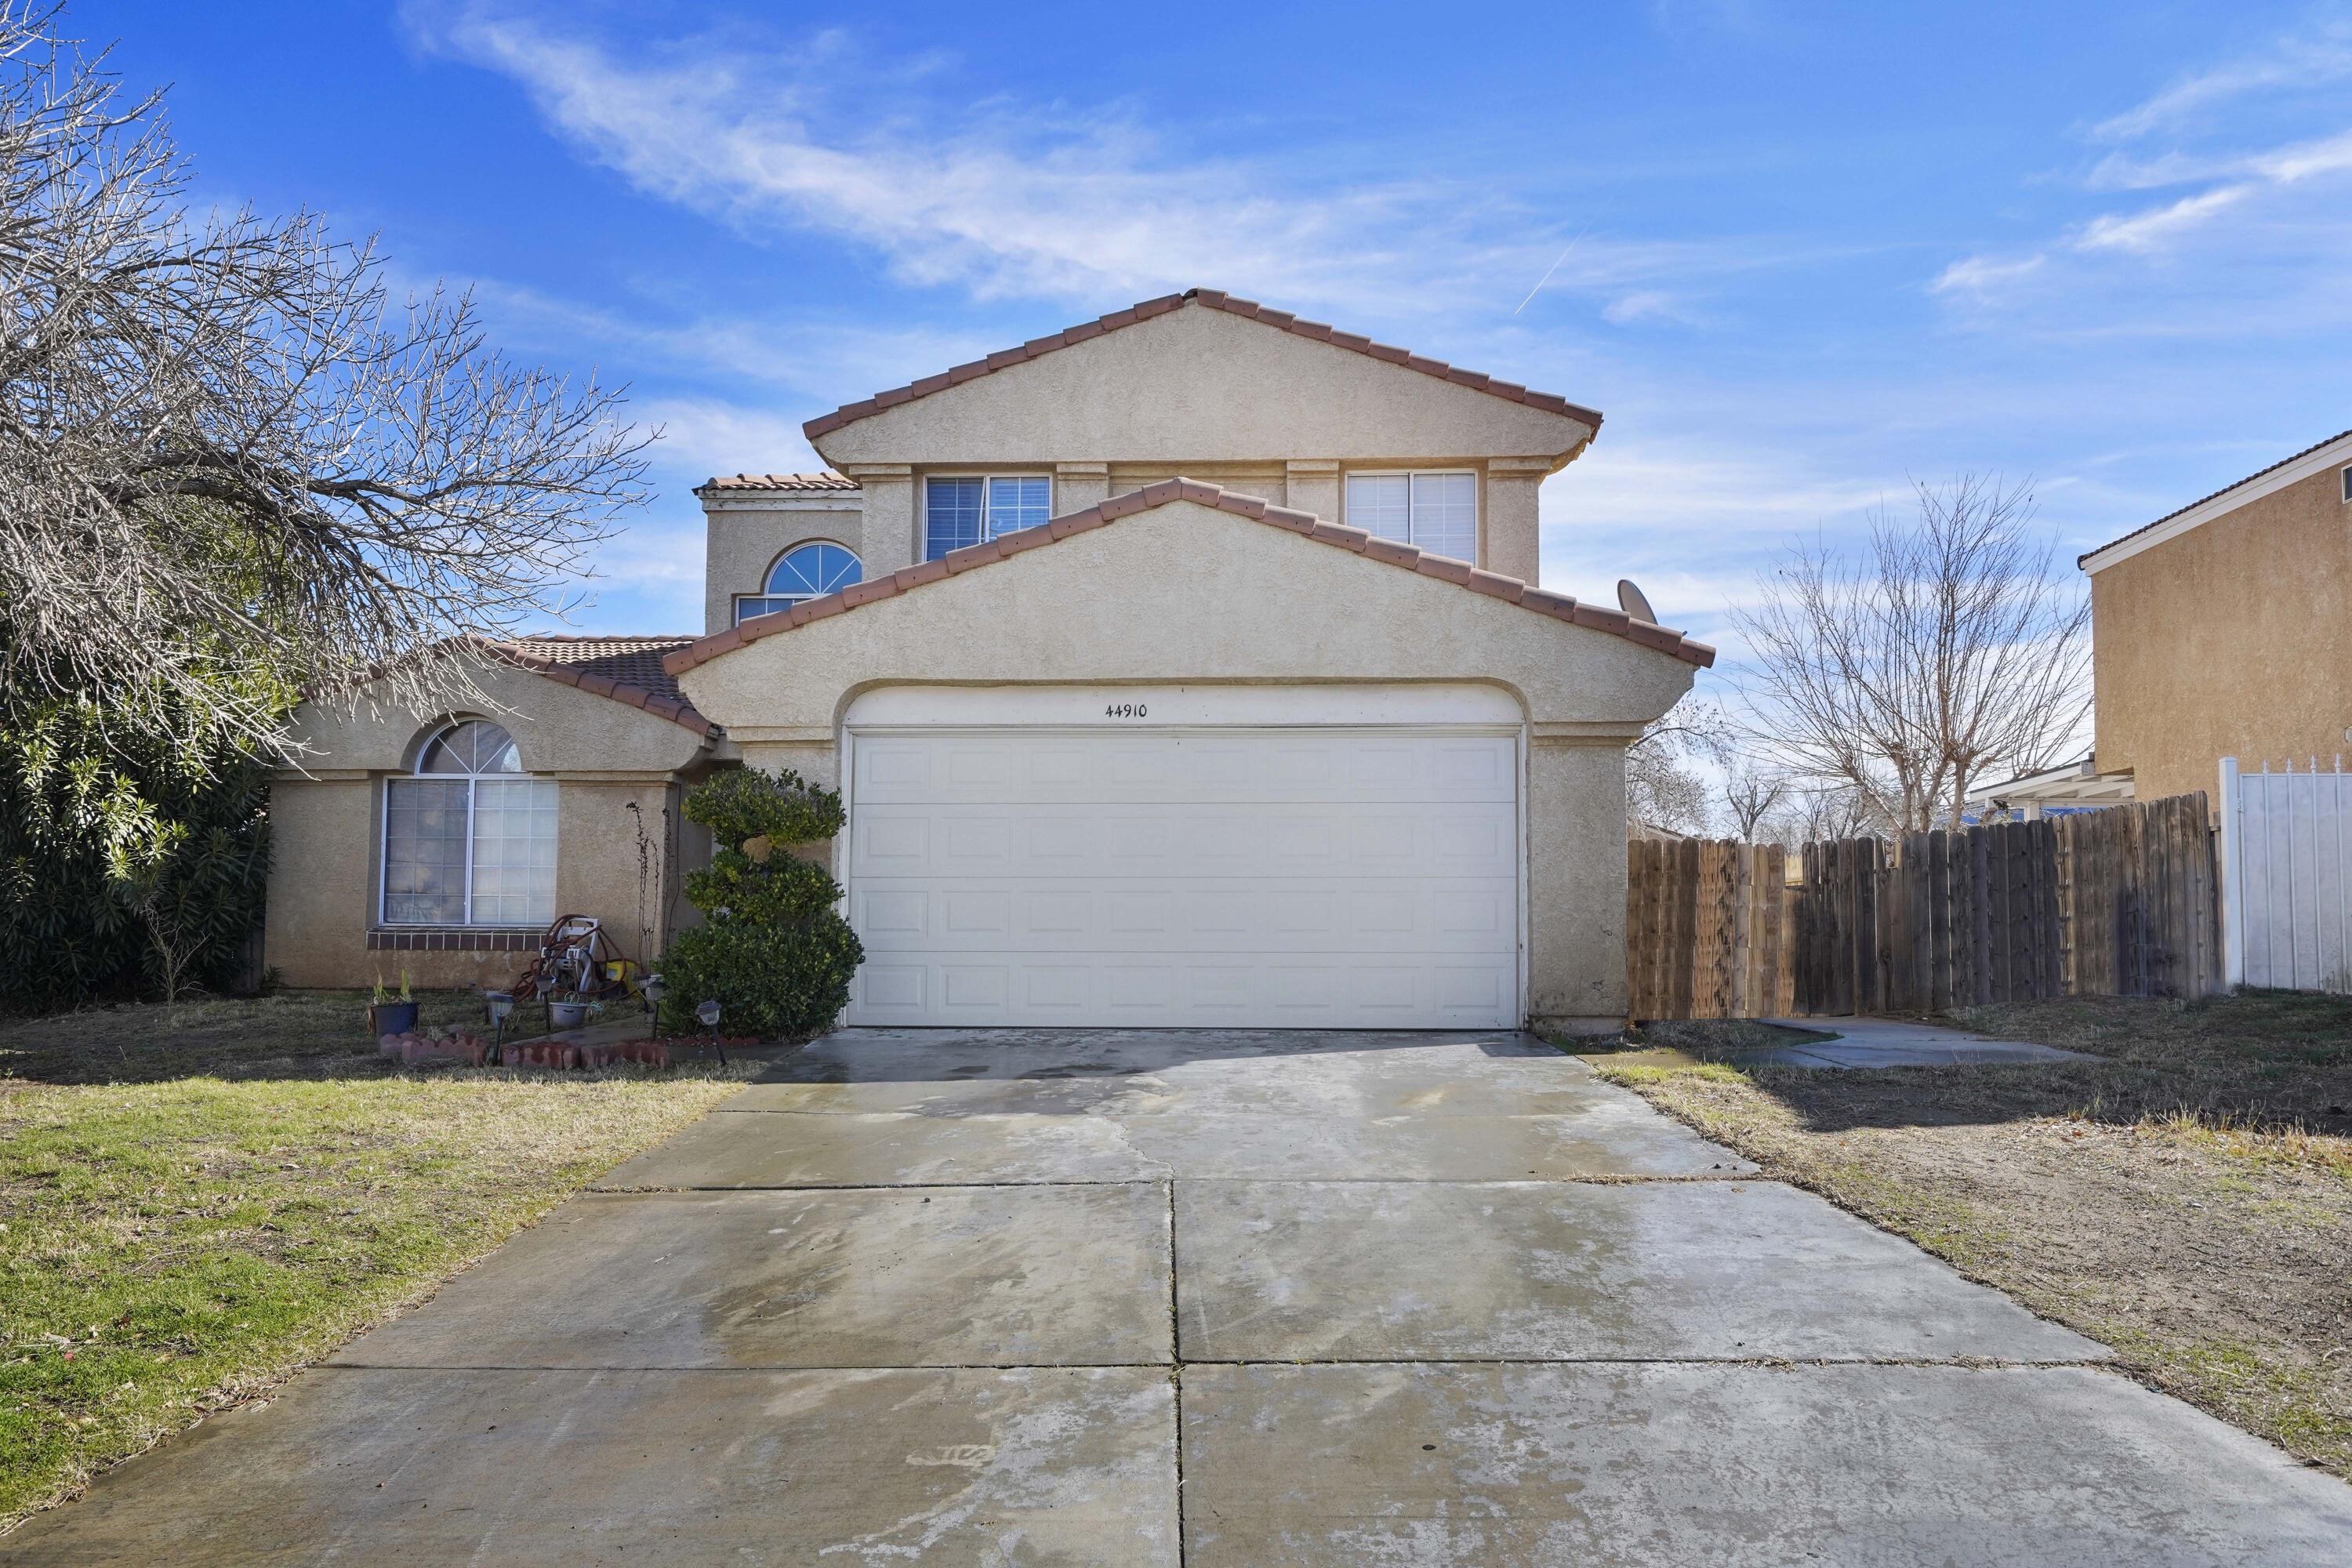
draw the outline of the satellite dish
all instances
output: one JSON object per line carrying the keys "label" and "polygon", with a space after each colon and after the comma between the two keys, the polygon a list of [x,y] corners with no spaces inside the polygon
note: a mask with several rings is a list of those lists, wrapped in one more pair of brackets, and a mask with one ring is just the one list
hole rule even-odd
{"label": "satellite dish", "polygon": [[1630,580],[1621,579],[1617,585],[1617,595],[1622,610],[1634,618],[1654,624],[1658,624],[1655,613],[1640,589]]}

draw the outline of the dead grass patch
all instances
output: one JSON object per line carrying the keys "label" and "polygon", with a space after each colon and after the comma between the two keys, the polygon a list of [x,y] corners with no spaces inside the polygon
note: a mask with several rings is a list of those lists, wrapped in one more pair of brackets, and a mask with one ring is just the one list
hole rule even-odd
{"label": "dead grass patch", "polygon": [[1781,1178],[1816,1191],[2053,1318],[2116,1347],[2127,1371],[2352,1479],[2352,1005],[2336,998],[2252,994],[2190,1005],[2105,998],[1974,1011],[1962,1021],[1986,1033],[2093,1052],[2095,1063],[1839,1071],[1591,1058],[1598,1070]]}

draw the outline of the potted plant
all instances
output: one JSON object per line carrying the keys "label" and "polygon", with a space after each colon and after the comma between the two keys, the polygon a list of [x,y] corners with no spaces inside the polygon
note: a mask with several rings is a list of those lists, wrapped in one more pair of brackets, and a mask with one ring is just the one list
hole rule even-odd
{"label": "potted plant", "polygon": [[549,1002],[549,1020],[551,1030],[563,1031],[581,1027],[604,1010],[602,1003],[591,1000],[575,991],[552,996]]}
{"label": "potted plant", "polygon": [[374,985],[368,1012],[372,1037],[381,1040],[384,1036],[411,1033],[416,1026],[420,1008],[412,997],[409,973],[404,967],[397,998],[388,993],[379,973]]}

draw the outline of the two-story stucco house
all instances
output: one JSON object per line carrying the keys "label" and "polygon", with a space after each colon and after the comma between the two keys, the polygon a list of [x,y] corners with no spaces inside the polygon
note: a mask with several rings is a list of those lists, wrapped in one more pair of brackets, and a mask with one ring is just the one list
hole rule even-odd
{"label": "two-story stucco house", "polygon": [[2047,788],[2097,790],[2146,800],[2216,788],[2220,759],[2236,755],[2245,765],[2326,763],[2352,749],[2352,430],[2315,445],[2082,556],[2092,595],[2096,714],[2095,756]]}
{"label": "two-story stucco house", "polygon": [[306,766],[279,777],[268,959],[292,984],[351,984],[403,963],[423,982],[496,981],[554,914],[596,914],[633,951],[665,940],[677,868],[698,852],[669,830],[680,790],[714,766],[789,767],[845,792],[850,826],[831,854],[866,951],[849,1024],[1429,1027],[1613,1024],[1623,1013],[1624,748],[1713,658],[1677,633],[1538,587],[1538,485],[1586,449],[1601,416],[1570,403],[1204,289],[1152,300],[847,405],[806,426],[829,473],[719,478],[701,489],[709,538],[702,637],[541,639],[474,650],[494,711],[391,715],[305,710]]}

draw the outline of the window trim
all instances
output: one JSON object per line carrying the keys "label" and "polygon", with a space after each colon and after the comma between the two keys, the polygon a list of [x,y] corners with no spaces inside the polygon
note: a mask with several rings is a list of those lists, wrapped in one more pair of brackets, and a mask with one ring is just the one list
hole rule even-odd
{"label": "window trim", "polygon": [[[480,779],[543,779],[561,787],[558,780],[520,768],[520,745],[502,723],[478,715],[452,715],[425,731],[414,747],[405,771],[383,774],[377,788],[378,819],[373,861],[376,895],[373,930],[430,932],[450,932],[544,929],[536,925],[478,924],[473,921],[476,812],[478,793],[474,786]],[[388,918],[388,845],[390,785],[397,781],[464,779],[468,788],[465,842],[464,920],[455,922],[394,921]],[[461,774],[428,774],[418,770],[434,743],[468,722],[482,722],[497,727],[515,748],[519,771],[511,774],[468,773]],[[562,837],[559,827],[556,847],[560,870]]]}
{"label": "window trim", "polygon": [[[1476,567],[1482,561],[1485,544],[1484,487],[1482,471],[1475,467],[1418,468],[1391,468],[1367,467],[1343,468],[1339,477],[1340,520],[1342,525],[1353,527],[1348,498],[1349,480],[1360,477],[1402,477],[1407,480],[1409,537],[1412,531],[1411,507],[1412,479],[1427,477],[1467,477],[1472,479],[1473,525],[1473,555],[1467,563]],[[1420,547],[1417,540],[1408,537],[1402,542]]]}
{"label": "window trim", "polygon": [[[755,593],[730,595],[730,626],[740,626],[747,619],[742,611],[743,603],[754,600],[784,600],[784,610],[824,595],[782,595],[767,592],[766,587],[777,569],[785,559],[800,550],[813,546],[828,545],[842,551],[856,563],[859,583],[864,581],[863,554],[842,541],[829,537],[811,537],[796,540],[783,547],[772,560],[761,575],[762,590]],[[782,611],[767,611],[761,614],[775,614]]]}
{"label": "window trim", "polygon": [[929,487],[934,480],[982,480],[982,539],[977,542],[985,543],[999,536],[989,525],[990,503],[988,481],[997,479],[1042,479],[1046,485],[1046,509],[1048,519],[1055,515],[1056,475],[1050,470],[942,470],[923,472],[921,489],[922,505],[919,518],[919,563],[940,558],[929,555]]}
{"label": "window trim", "polygon": [[2352,464],[2348,464],[2339,470],[2340,504],[2352,504]]}

